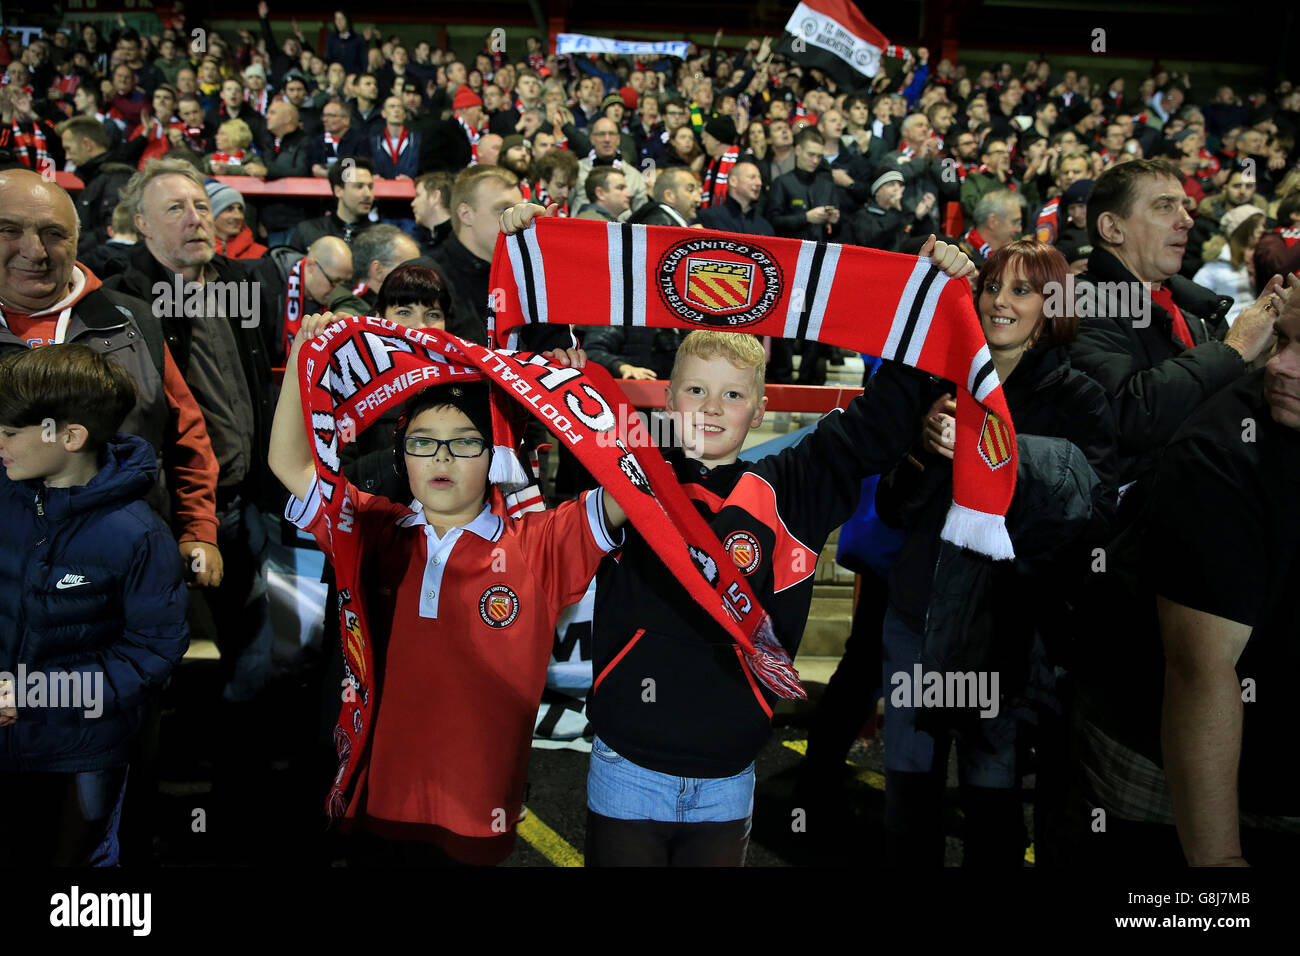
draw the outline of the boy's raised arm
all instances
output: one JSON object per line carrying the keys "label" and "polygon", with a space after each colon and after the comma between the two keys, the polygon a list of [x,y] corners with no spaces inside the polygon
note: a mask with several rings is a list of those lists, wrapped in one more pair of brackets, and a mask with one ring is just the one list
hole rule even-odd
{"label": "boy's raised arm", "polygon": [[299,352],[302,346],[335,320],[332,312],[304,317],[287,360],[282,386],[272,425],[268,460],[272,471],[290,493],[300,500],[306,500],[315,476],[315,470],[309,437],[304,427],[301,397],[297,369]]}

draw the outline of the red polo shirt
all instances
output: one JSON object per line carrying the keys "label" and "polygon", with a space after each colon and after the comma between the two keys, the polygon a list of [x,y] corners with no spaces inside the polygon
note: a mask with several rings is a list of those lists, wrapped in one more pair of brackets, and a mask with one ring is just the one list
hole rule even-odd
{"label": "red polo shirt", "polygon": [[[581,599],[603,556],[617,546],[605,529],[601,489],[548,511],[527,513],[517,521],[495,515],[487,506],[473,521],[439,539],[421,511],[362,493],[348,484],[362,547],[363,572],[378,671],[376,715],[357,817],[366,828],[388,836],[431,841],[466,862],[497,862],[510,852],[523,797],[532,733],[558,617],[564,607]],[[290,517],[329,554],[329,535],[315,486],[305,506],[291,502]]]}

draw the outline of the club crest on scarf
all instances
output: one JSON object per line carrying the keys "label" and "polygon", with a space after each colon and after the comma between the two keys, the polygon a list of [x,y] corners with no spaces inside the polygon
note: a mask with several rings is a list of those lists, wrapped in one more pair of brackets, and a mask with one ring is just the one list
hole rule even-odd
{"label": "club crest on scarf", "polygon": [[1013,441],[1005,424],[993,412],[986,412],[979,439],[979,455],[991,469],[995,470],[1010,462],[1012,458]]}
{"label": "club crest on scarf", "polygon": [[779,264],[769,252],[758,245],[731,238],[700,238],[679,242],[669,248],[659,260],[658,279],[660,296],[668,307],[681,318],[698,325],[723,329],[737,329],[759,322],[774,309],[783,292],[783,278]]}
{"label": "club crest on scarf", "polygon": [[[824,241],[765,238],[758,244],[747,236],[697,229],[544,217],[514,235],[499,235],[489,282],[495,293],[488,324],[494,343],[508,342],[518,326],[541,323],[658,328],[711,328],[846,347],[939,376],[958,384],[953,502],[940,537],[1001,561],[1015,558],[1004,517],[1015,492],[1016,456],[1014,426],[965,279],[949,277],[931,257],[910,256]],[[997,413],[996,457],[978,448],[984,413]]]}

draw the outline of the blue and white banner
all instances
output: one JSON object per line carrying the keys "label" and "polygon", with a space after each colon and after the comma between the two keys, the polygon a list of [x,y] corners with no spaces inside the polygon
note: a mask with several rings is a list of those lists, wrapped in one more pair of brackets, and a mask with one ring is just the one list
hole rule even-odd
{"label": "blue and white banner", "polygon": [[603,53],[632,56],[641,55],[666,55],[685,59],[689,41],[626,41],[605,37],[567,33],[557,34],[557,54],[592,54]]}

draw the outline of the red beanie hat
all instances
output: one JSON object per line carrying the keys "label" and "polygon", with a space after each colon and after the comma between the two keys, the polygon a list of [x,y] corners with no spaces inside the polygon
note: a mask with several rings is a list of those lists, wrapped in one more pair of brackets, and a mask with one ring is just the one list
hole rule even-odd
{"label": "red beanie hat", "polygon": [[458,90],[453,101],[453,109],[457,110],[470,108],[474,106],[483,107],[483,102],[481,97],[466,85],[462,85]]}
{"label": "red beanie hat", "polygon": [[639,98],[637,92],[629,86],[625,86],[619,89],[618,94],[622,99],[626,108],[629,113],[637,109]]}

